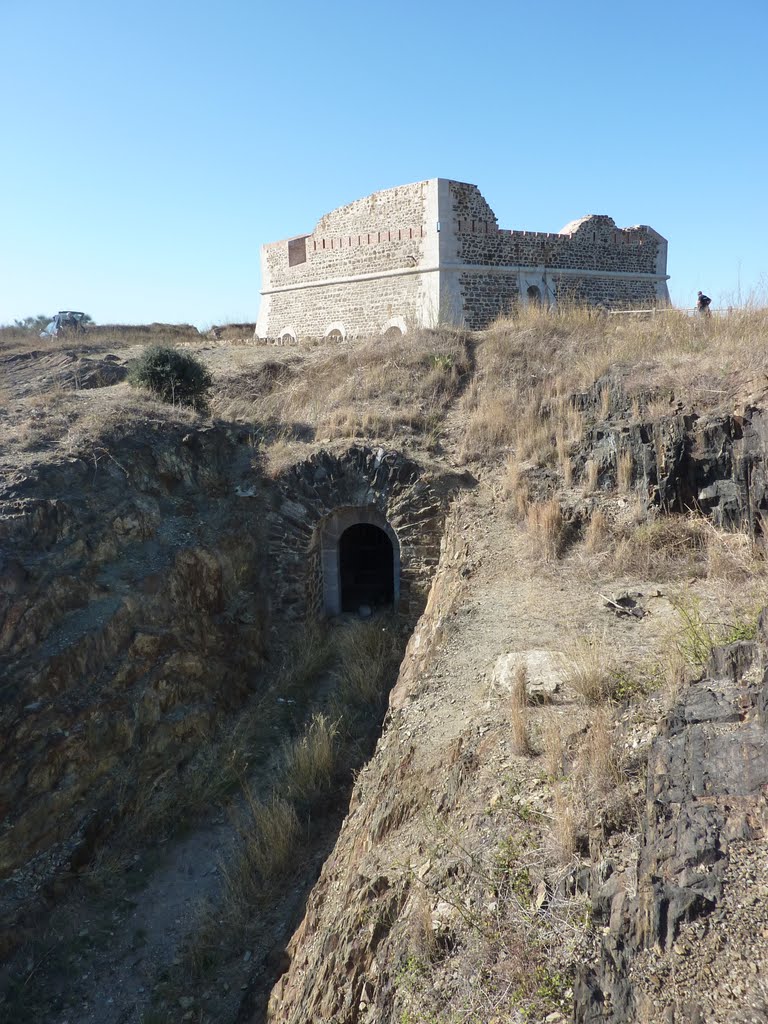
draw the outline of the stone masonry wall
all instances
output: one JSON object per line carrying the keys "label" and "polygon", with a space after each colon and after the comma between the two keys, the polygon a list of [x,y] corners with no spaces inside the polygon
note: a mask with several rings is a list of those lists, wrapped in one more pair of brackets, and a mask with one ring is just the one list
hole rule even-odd
{"label": "stone masonry wall", "polygon": [[[517,301],[528,302],[528,288],[535,283],[545,304],[568,300],[618,307],[666,302],[666,240],[647,225],[619,229],[610,216],[592,215],[567,225],[560,233],[499,230],[495,214],[476,186],[437,178],[376,193],[322,216],[312,234],[263,246],[262,252],[264,291],[257,332],[260,337],[323,336],[340,323],[343,336],[383,331],[394,317],[412,325],[434,327],[444,320],[479,330],[501,313],[509,313]],[[473,266],[494,268],[493,274],[472,270]]]}
{"label": "stone masonry wall", "polygon": [[423,301],[422,275],[412,275],[338,284],[292,292],[277,293],[271,297],[271,320],[275,325],[273,336],[280,337],[286,327],[296,331],[299,338],[306,334],[324,335],[332,323],[342,323],[347,333],[354,336],[373,331],[382,331],[389,320],[400,316],[406,323],[418,323]]}

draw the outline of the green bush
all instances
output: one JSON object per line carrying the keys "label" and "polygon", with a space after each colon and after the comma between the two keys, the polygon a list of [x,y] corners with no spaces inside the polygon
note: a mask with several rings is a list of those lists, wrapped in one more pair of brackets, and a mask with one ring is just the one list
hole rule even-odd
{"label": "green bush", "polygon": [[212,384],[212,378],[205,365],[193,356],[171,347],[158,345],[147,347],[131,368],[129,378],[131,385],[151,390],[159,399],[174,405],[179,404],[202,410],[207,406],[208,392]]}

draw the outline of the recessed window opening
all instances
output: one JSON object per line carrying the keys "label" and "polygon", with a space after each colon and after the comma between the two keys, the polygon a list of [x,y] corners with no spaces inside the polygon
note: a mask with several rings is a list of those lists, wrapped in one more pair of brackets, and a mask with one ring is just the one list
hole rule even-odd
{"label": "recessed window opening", "polygon": [[306,236],[288,240],[288,263],[289,267],[301,264],[307,262],[306,243]]}
{"label": "recessed window opening", "polygon": [[364,607],[374,610],[394,604],[394,554],[391,540],[382,529],[370,523],[359,523],[346,528],[339,541],[339,570],[341,593],[341,611],[357,613]]}
{"label": "recessed window opening", "polygon": [[527,289],[528,302],[533,305],[541,305],[541,292],[539,287],[535,285],[530,285]]}

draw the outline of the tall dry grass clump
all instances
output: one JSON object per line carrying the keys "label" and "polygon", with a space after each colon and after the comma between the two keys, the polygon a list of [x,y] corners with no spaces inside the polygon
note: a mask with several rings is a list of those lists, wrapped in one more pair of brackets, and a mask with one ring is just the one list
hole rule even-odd
{"label": "tall dry grass clump", "polygon": [[265,802],[258,800],[246,787],[247,815],[238,825],[241,842],[237,856],[224,869],[227,906],[236,918],[248,913],[265,887],[284,877],[294,865],[299,846],[300,823],[294,805],[290,800],[278,795]]}
{"label": "tall dry grass clump", "polygon": [[515,455],[510,455],[506,462],[501,484],[502,495],[510,502],[511,509],[514,517],[520,519],[525,517],[529,508],[530,492],[528,482],[521,469],[520,463]]}
{"label": "tall dry grass clump", "polygon": [[542,754],[547,775],[553,779],[558,779],[564,771],[566,752],[566,744],[564,732],[558,717],[553,714],[549,714],[542,725],[541,736],[541,742]]}
{"label": "tall dry grass clump", "polygon": [[283,785],[284,792],[292,799],[310,803],[330,788],[336,764],[338,745],[338,723],[331,722],[324,714],[316,713],[303,733],[295,739],[284,744],[283,749],[284,768]]}
{"label": "tall dry grass clump", "polygon": [[620,756],[613,736],[613,716],[608,708],[598,708],[595,712],[586,738],[581,750],[580,769],[583,774],[588,791],[593,794],[605,794],[621,784],[625,778]]}
{"label": "tall dry grass clump", "polygon": [[370,621],[349,623],[339,631],[335,641],[339,657],[339,664],[336,670],[340,684],[340,700],[346,704],[356,707],[376,704],[382,698],[384,686],[392,670],[396,657],[390,632],[382,620],[376,619]]}
{"label": "tall dry grass clump", "polygon": [[633,471],[634,465],[631,451],[627,450],[619,454],[617,460],[617,488],[620,493],[626,494],[631,490],[633,477]]}
{"label": "tall dry grass clump", "polygon": [[598,488],[598,481],[599,467],[596,461],[590,459],[585,462],[583,480],[583,486],[585,493],[590,494],[595,492]]}
{"label": "tall dry grass clump", "polygon": [[512,682],[509,708],[510,712],[511,744],[513,752],[520,756],[528,756],[532,753],[529,732],[527,707],[528,707],[527,685],[527,667],[523,662],[516,666]]}
{"label": "tall dry grass clump", "polygon": [[566,526],[559,500],[553,497],[547,501],[530,506],[527,513],[526,524],[533,554],[545,561],[555,561],[561,553],[564,546],[566,533]]}
{"label": "tall dry grass clump", "polygon": [[592,512],[584,532],[584,547],[592,555],[603,551],[608,547],[611,536],[610,524],[606,515],[602,509],[598,508]]}
{"label": "tall dry grass clump", "polygon": [[614,699],[616,687],[616,666],[613,652],[605,632],[601,634],[594,633],[576,638],[566,650],[566,661],[565,682],[589,704],[594,705]]}

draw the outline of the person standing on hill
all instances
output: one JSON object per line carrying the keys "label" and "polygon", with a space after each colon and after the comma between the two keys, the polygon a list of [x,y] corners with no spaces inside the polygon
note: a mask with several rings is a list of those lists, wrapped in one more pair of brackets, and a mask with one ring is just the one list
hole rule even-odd
{"label": "person standing on hill", "polygon": [[697,304],[697,311],[700,315],[708,317],[711,316],[710,305],[712,300],[701,291],[698,291]]}

